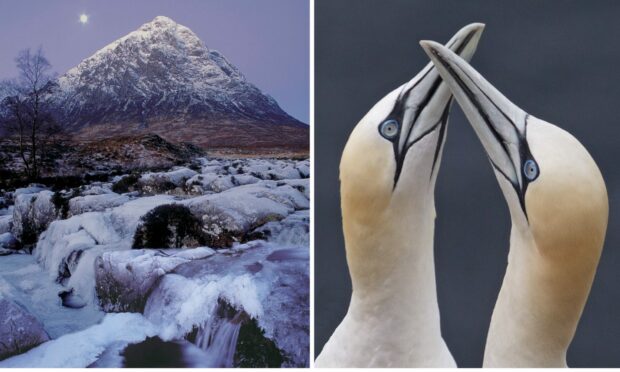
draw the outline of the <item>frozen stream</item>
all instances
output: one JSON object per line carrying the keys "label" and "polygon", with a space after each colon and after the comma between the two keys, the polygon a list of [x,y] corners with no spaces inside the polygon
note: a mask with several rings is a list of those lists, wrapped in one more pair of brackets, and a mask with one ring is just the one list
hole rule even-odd
{"label": "frozen stream", "polygon": [[75,332],[89,327],[97,323],[104,317],[104,313],[95,305],[90,304],[82,308],[78,309],[63,307],[58,293],[66,288],[56,282],[36,261],[32,255],[24,254],[14,254],[0,257],[0,291],[23,306],[43,323],[45,329],[51,338],[55,339],[65,334]]}

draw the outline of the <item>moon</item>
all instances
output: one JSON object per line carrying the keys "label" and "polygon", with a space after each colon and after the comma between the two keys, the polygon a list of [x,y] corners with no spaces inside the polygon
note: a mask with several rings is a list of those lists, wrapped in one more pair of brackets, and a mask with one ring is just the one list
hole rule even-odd
{"label": "moon", "polygon": [[86,14],[81,14],[79,17],[79,22],[83,24],[86,24],[88,21],[88,15]]}

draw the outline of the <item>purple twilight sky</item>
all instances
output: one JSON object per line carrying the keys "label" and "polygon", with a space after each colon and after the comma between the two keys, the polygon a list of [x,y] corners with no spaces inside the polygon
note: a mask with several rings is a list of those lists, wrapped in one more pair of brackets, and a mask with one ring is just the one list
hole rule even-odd
{"label": "purple twilight sky", "polygon": [[[16,75],[14,59],[20,49],[42,46],[55,71],[61,74],[109,43],[123,36],[159,15],[167,16],[194,31],[210,49],[218,50],[232,63],[242,71],[248,80],[265,92],[274,97],[285,111],[304,122],[309,123],[309,6],[307,0],[108,0],[102,1],[84,0],[0,0],[0,79],[10,78]],[[81,24],[78,17],[83,13],[89,15],[88,23]]]}

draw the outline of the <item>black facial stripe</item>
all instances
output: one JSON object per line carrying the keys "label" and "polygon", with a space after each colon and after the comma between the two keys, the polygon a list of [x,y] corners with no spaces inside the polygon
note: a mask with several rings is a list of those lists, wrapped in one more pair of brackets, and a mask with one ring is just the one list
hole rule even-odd
{"label": "black facial stripe", "polygon": [[512,186],[514,188],[520,204],[525,216],[526,220],[528,220],[528,217],[527,212],[525,206],[524,193],[519,192],[519,185],[508,177],[493,161],[489,156],[489,160],[494,169],[500,173]]}
{"label": "black facial stripe", "polygon": [[[401,152],[398,148],[402,131],[393,139],[394,156],[395,156],[397,166],[394,178],[394,184],[393,188],[395,188],[401,173],[405,157],[410,147],[421,138],[432,131],[437,126],[438,122],[433,127],[423,134],[411,144],[408,146],[406,140]],[[420,104],[419,104],[414,116],[411,121],[412,122],[407,131],[406,136],[407,140],[411,135],[414,126],[419,116],[427,106],[429,101],[436,92],[442,82],[441,78],[438,75],[433,82],[431,87]],[[404,109],[402,107],[406,101],[406,99],[398,100],[395,106],[399,106],[401,128]],[[385,120],[388,120],[393,117],[391,115]]]}
{"label": "black facial stripe", "polygon": [[[412,142],[409,144],[405,144],[402,154],[402,156],[396,156],[397,166],[394,183],[393,189],[395,189],[398,179],[400,175],[406,154],[413,145],[421,140],[428,135],[433,132],[438,128],[440,128],[440,137],[444,134],[444,125],[447,120],[447,114],[446,116],[446,120],[443,120],[443,117],[432,126],[424,132]],[[437,150],[436,148],[435,161],[436,161],[437,154]],[[433,162],[433,169],[435,164]]]}

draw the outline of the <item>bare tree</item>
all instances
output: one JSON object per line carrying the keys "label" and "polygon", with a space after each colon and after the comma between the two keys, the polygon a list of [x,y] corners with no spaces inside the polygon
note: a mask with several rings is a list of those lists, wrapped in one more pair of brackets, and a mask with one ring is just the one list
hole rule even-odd
{"label": "bare tree", "polygon": [[19,53],[15,60],[19,75],[17,79],[3,82],[0,90],[4,91],[5,96],[0,105],[0,114],[1,121],[7,134],[17,139],[20,157],[24,166],[24,172],[29,179],[34,180],[38,178],[40,174],[41,147],[50,137],[51,132],[58,127],[53,117],[52,102],[52,92],[55,87],[54,76],[51,71],[51,65],[44,55],[43,50],[39,48],[34,52],[27,48]]}

